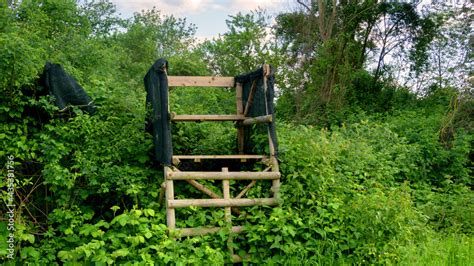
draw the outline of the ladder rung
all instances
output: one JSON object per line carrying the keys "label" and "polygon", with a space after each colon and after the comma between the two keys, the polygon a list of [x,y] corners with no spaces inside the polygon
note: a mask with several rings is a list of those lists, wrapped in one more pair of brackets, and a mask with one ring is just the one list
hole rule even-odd
{"label": "ladder rung", "polygon": [[168,76],[168,86],[171,87],[177,86],[180,87],[185,87],[189,86],[194,87],[234,87],[234,77],[227,77],[205,76]]}
{"label": "ladder rung", "polygon": [[264,115],[266,116],[250,117],[246,117],[246,119],[241,123],[245,126],[249,126],[255,124],[267,123],[271,123],[272,121],[272,115]]}
{"label": "ladder rung", "polygon": [[174,121],[238,121],[245,120],[245,117],[242,115],[180,115],[172,114],[171,116],[171,120]]}
{"label": "ladder rung", "polygon": [[175,155],[174,154],[173,159],[261,159],[268,158],[268,156],[262,155]]}
{"label": "ladder rung", "polygon": [[208,180],[272,180],[280,178],[280,172],[167,172],[167,180],[186,180],[190,179],[197,180],[203,180],[201,179]]}
{"label": "ladder rung", "polygon": [[[196,236],[201,236],[203,235],[216,233],[223,229],[222,227],[213,227],[207,228],[203,227],[201,228],[197,227],[199,228],[182,228],[174,230],[177,231],[179,237]],[[231,232],[236,233],[241,233],[245,227],[241,226],[232,226],[231,231]]]}
{"label": "ladder rung", "polygon": [[249,199],[192,199],[170,200],[167,203],[169,208],[174,208],[197,207],[235,207],[244,206],[242,207],[249,206],[262,206],[266,205],[269,206],[273,206],[278,205],[278,200],[274,198],[261,198]]}

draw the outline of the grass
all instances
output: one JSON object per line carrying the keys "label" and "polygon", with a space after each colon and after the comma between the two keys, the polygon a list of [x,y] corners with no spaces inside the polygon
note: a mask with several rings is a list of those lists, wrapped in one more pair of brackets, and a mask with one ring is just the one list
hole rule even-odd
{"label": "grass", "polygon": [[474,265],[474,248],[473,244],[474,240],[473,236],[462,234],[443,235],[434,233],[434,234],[421,243],[417,243],[404,247],[400,247],[401,259],[401,265],[463,265],[470,266]]}

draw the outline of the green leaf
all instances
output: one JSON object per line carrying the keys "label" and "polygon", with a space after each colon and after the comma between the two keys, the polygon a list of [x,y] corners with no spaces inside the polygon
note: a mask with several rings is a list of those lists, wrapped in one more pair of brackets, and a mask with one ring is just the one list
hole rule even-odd
{"label": "green leaf", "polygon": [[112,257],[116,258],[117,257],[124,257],[128,255],[130,253],[128,249],[127,248],[123,248],[118,250],[117,250],[112,253]]}
{"label": "green leaf", "polygon": [[144,209],[144,214],[147,216],[151,216],[151,217],[155,216],[155,211],[152,209]]}
{"label": "green leaf", "polygon": [[150,232],[147,232],[143,235],[148,239],[150,238],[154,235]]}

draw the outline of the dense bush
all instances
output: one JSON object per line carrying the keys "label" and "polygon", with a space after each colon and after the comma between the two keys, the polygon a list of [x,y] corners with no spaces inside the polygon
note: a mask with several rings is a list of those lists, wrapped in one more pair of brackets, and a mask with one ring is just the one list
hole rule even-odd
{"label": "dense bush", "polygon": [[[365,121],[354,125],[335,128],[331,131],[305,126],[280,125],[282,186],[281,191],[282,205],[277,208],[248,208],[245,216],[237,218],[247,227],[242,236],[234,236],[238,253],[250,255],[253,262],[273,263],[277,262],[346,263],[391,263],[404,260],[405,252],[413,252],[413,246],[432,239],[432,230],[458,233],[471,231],[472,192],[462,181],[456,185],[432,183],[427,179],[417,179],[424,168],[420,167],[433,160],[423,150],[432,146],[444,149],[434,137],[430,145],[409,139],[394,132],[391,124]],[[45,263],[68,261],[117,262],[136,261],[166,263],[171,261],[198,262],[221,263],[229,257],[226,251],[226,233],[177,241],[169,238],[166,232],[164,211],[157,201],[162,176],[147,165],[150,140],[144,141],[142,121],[141,117],[109,118],[98,116],[91,117],[79,112],[67,124],[60,120],[54,128],[48,124],[39,135],[42,140],[40,145],[43,183],[49,190],[45,204],[53,207],[43,224],[31,223],[24,231],[38,235],[41,231],[40,226],[47,226],[47,230],[35,237],[32,244],[24,243],[20,253],[22,261]],[[196,209],[179,214],[180,226],[193,226],[211,223],[222,225],[223,212]],[[453,167],[448,173],[455,180],[463,174]],[[466,163],[465,154],[453,154]],[[202,146],[206,144],[210,140],[201,139]],[[420,176],[434,174],[429,171]],[[255,197],[260,193],[257,186]],[[413,121],[408,114],[406,120]]]}

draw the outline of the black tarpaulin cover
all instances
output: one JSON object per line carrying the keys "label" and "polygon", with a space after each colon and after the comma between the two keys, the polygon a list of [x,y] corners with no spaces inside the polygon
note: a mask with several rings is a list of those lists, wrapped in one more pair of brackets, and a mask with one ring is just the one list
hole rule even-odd
{"label": "black tarpaulin cover", "polygon": [[267,125],[265,124],[255,125],[255,128],[251,127],[245,127],[244,132],[244,151],[247,155],[253,153],[256,144],[252,140],[252,136],[256,134],[266,134],[269,129],[275,149],[275,156],[278,152],[278,143],[276,134],[274,108],[273,99],[274,101],[274,71],[272,67],[270,67],[270,73],[267,79],[267,87],[265,92],[264,79],[264,70],[263,67],[255,71],[235,77],[235,82],[242,83],[243,87],[243,106],[245,107],[247,103],[253,83],[256,82],[256,90],[253,98],[253,102],[246,117],[254,117],[268,115],[272,115],[272,122]]}
{"label": "black tarpaulin cover", "polygon": [[55,64],[48,62],[45,66],[41,81],[42,85],[55,97],[56,105],[63,111],[69,106],[78,106],[80,107],[90,114],[95,113],[96,107],[91,99],[85,91],[72,76],[67,73],[60,64]]}
{"label": "black tarpaulin cover", "polygon": [[172,150],[171,133],[169,112],[168,105],[168,84],[166,71],[167,71],[168,62],[164,59],[158,59],[149,70],[144,78],[144,82],[147,94],[146,99],[147,112],[146,125],[146,130],[153,136],[155,161],[157,161],[165,165],[171,165],[172,159]]}

